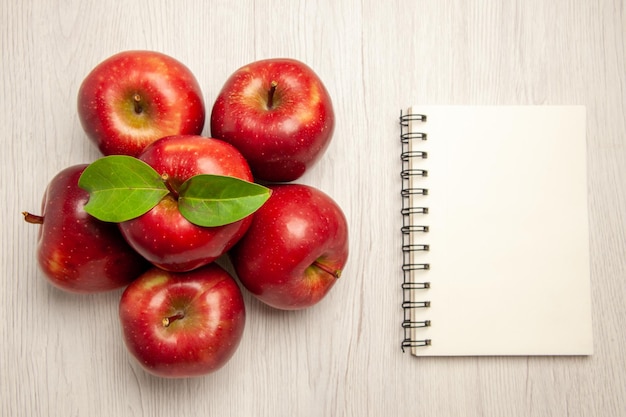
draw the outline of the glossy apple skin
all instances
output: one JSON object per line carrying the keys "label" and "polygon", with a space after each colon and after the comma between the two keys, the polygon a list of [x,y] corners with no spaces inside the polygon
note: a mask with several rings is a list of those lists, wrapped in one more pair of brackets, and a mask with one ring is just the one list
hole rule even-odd
{"label": "glossy apple skin", "polygon": [[[270,185],[272,193],[269,199],[256,213],[249,230],[230,253],[232,264],[243,286],[264,303],[277,309],[292,310],[308,308],[318,303],[336,283],[347,261],[349,252],[349,241],[347,221],[340,207],[328,195],[313,187],[297,184]],[[326,270],[314,265],[314,261],[324,266]]]}
{"label": "glossy apple skin", "polygon": [[[235,71],[224,84],[213,106],[210,118],[211,135],[231,143],[240,150],[250,165],[254,175],[259,180],[274,182],[291,182],[302,176],[323,154],[327,148],[334,132],[335,118],[331,98],[323,83],[314,71],[304,63],[291,59],[269,59],[254,62]],[[272,108],[268,108],[268,96],[272,82],[276,82]]]}
{"label": "glossy apple skin", "polygon": [[[208,374],[222,367],[234,354],[243,335],[245,323],[245,308],[242,294],[235,280],[221,267],[214,263],[191,272],[174,273],[155,268],[149,270],[126,288],[120,300],[119,315],[126,347],[146,371],[158,376],[174,378],[193,377]],[[162,320],[178,316],[167,323]]]}
{"label": "glossy apple skin", "polygon": [[112,290],[125,286],[147,270],[150,265],[125,242],[116,225],[99,221],[84,211],[84,207],[89,198],[88,193],[78,187],[78,180],[87,165],[83,164],[69,167],[59,172],[48,184],[42,202],[42,212],[43,222],[40,227],[38,236],[37,259],[39,266],[50,283],[63,290],[74,293],[94,293]]}
{"label": "glossy apple skin", "polygon": [[119,154],[137,156],[147,145],[164,136],[183,134],[201,134],[205,121],[205,108],[201,89],[195,77],[185,65],[170,56],[155,51],[139,50],[132,50],[118,53],[108,58],[96,66],[86,77],[80,87],[77,101],[79,119],[87,135],[104,155]]}
{"label": "glossy apple skin", "polygon": [[[178,209],[177,202],[172,196],[168,196],[144,215],[119,224],[119,228],[129,244],[139,253],[153,264],[167,270],[176,272],[189,271],[210,263],[225,253],[241,238],[248,228],[252,220],[251,215],[236,222],[217,227],[204,227],[193,224],[183,217]],[[138,157],[162,175],[166,174],[172,187],[177,189],[186,179],[199,174],[212,174],[236,177],[248,181],[253,180],[249,166],[241,154],[231,145],[220,140],[193,135],[182,135],[162,138],[147,147]]]}

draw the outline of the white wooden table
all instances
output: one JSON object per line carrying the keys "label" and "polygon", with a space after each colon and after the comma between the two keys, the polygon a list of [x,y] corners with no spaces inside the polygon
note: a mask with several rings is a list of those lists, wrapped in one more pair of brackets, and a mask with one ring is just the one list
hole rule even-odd
{"label": "white wooden table", "polygon": [[[619,416],[626,410],[626,302],[626,5],[623,0],[518,0],[505,2],[488,0],[236,1],[82,1],[5,0],[0,7],[1,77],[0,123],[1,171],[0,399],[0,416],[167,416],[172,415],[295,416]],[[118,51],[135,48],[160,50],[186,63],[201,82],[208,109],[230,72],[256,59],[285,56],[302,60],[316,70],[333,96],[337,120],[334,139],[324,158],[300,181],[322,188],[343,207],[351,228],[351,256],[341,281],[320,305],[302,312],[275,312],[246,295],[248,319],[243,341],[233,359],[221,371],[203,378],[182,381],[153,378],[140,369],[124,348],[117,319],[117,304],[121,291],[91,296],[74,296],[56,290],[45,282],[35,263],[37,228],[22,222],[21,211],[38,211],[45,186],[55,173],[69,165],[91,161],[100,156],[81,130],[76,111],[76,91],[87,72],[98,62]],[[417,102],[429,104],[583,104],[587,106],[591,271],[595,352],[593,357],[415,358],[401,351],[400,195],[398,117],[401,108]]]}

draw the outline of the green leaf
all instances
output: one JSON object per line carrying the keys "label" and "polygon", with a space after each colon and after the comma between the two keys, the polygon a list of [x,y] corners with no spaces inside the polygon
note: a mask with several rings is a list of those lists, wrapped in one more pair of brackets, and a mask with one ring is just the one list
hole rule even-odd
{"label": "green leaf", "polygon": [[140,216],[154,207],[169,191],[160,174],[144,162],[134,157],[121,155],[113,155],[98,159],[86,168],[79,179],[78,186],[89,193],[90,197],[85,207],[85,211],[100,220],[110,222],[123,222]]}
{"label": "green leaf", "polygon": [[267,188],[260,185],[233,177],[203,174],[192,177],[183,183],[179,191],[178,203],[181,214],[189,221],[199,226],[212,227],[220,226],[235,222],[242,219],[258,210],[270,196],[271,191]]}

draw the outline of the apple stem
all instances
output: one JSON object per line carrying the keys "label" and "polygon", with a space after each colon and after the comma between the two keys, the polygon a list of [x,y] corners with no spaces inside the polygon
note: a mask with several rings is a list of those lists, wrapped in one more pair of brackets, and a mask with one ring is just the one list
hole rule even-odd
{"label": "apple stem", "polygon": [[139,94],[135,94],[133,97],[134,103],[134,110],[136,114],[140,114],[143,112],[143,108],[141,105],[141,97]]}
{"label": "apple stem", "polygon": [[36,224],[43,224],[44,220],[44,216],[35,215],[28,212],[22,212],[24,218],[27,223]]}
{"label": "apple stem", "polygon": [[169,178],[168,174],[162,174],[161,177],[164,183],[168,190],[174,197],[174,198],[178,199],[179,194],[177,190],[173,187],[169,180]]}
{"label": "apple stem", "polygon": [[183,313],[178,313],[176,314],[168,317],[164,317],[162,320],[162,325],[165,327],[169,327],[170,324],[175,321],[181,319],[185,317]]}
{"label": "apple stem", "polygon": [[314,261],[312,265],[318,268],[331,275],[336,279],[340,278],[341,274],[341,270],[340,269],[334,270],[323,264],[317,261]]}
{"label": "apple stem", "polygon": [[267,105],[268,109],[272,109],[274,104],[274,95],[278,84],[276,81],[272,81],[270,87],[268,94],[268,96]]}

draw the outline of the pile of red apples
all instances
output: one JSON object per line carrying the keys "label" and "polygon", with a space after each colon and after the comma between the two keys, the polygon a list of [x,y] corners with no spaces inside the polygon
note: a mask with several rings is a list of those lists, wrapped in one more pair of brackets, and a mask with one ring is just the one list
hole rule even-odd
{"label": "pile of red apples", "polygon": [[79,119],[87,136],[103,155],[90,163],[70,166],[53,177],[46,188],[40,213],[23,212],[26,222],[40,225],[36,254],[40,269],[49,282],[64,291],[86,294],[120,289],[119,318],[125,346],[147,372],[161,377],[190,377],[204,375],[222,367],[234,354],[244,333],[246,310],[242,291],[247,291],[271,308],[287,310],[305,309],[318,303],[338,280],[349,256],[348,229],[345,216],[335,201],[321,190],[295,182],[323,156],[333,135],[335,120],[330,95],[317,74],[303,62],[291,59],[270,59],[253,62],[235,71],[222,86],[210,112],[210,136],[203,135],[207,113],[200,85],[188,67],[174,58],[155,51],[123,51],[97,64],[80,85],[77,101]]}

